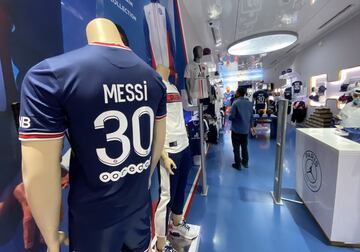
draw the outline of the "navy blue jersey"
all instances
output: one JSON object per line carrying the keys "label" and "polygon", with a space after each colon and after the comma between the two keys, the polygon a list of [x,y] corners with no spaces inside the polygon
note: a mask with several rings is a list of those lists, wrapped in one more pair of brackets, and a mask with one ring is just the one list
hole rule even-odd
{"label": "navy blue jersey", "polygon": [[268,92],[263,90],[257,90],[253,95],[253,99],[255,103],[256,112],[257,111],[261,109],[265,109],[266,105],[266,102],[268,98]]}
{"label": "navy blue jersey", "polygon": [[289,87],[285,89],[284,92],[284,98],[288,100],[292,100],[292,87]]}
{"label": "navy blue jersey", "polygon": [[298,94],[299,92],[300,94],[302,83],[301,81],[296,81],[292,83],[294,93]]}
{"label": "navy blue jersey", "polygon": [[126,220],[139,209],[147,204],[149,199],[148,185],[151,159],[151,150],[154,121],[166,117],[166,89],[159,75],[129,49],[124,47],[98,43],[43,61],[29,70],[22,83],[19,137],[22,141],[54,139],[64,137],[64,131],[68,130],[74,152],[70,162],[70,183],[69,204],[71,216],[77,221],[93,226],[106,226]]}

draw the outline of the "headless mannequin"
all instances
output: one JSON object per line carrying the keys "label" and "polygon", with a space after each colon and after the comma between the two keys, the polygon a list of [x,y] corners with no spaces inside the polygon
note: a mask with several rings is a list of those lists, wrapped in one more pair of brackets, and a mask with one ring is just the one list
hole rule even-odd
{"label": "headless mannequin", "polygon": [[[194,59],[193,61],[197,63],[200,63],[200,61],[203,55],[203,51],[202,47],[198,46],[196,46],[195,48],[194,46],[193,53]],[[188,102],[190,104],[192,104],[192,102],[190,90],[190,84],[191,86],[190,80],[189,78],[185,78],[186,92],[187,92]]]}
{"label": "headless mannequin", "polygon": [[[193,104],[197,103],[194,100],[206,98],[208,97],[208,93],[210,90],[210,84],[208,78],[208,76],[205,76],[206,71],[204,67],[205,66],[200,66],[200,61],[203,56],[203,50],[201,46],[195,46],[193,49],[193,54],[194,58],[193,62],[197,63],[198,67],[200,68],[200,72],[196,74],[200,75],[195,77],[196,78],[198,78],[202,76],[201,78],[206,79],[201,85],[195,82],[195,84],[192,84],[192,79],[191,81],[192,76],[190,79],[191,73],[187,72],[192,70],[186,70],[185,76],[185,83],[186,91],[188,98],[188,100],[189,104]],[[191,89],[195,87],[191,87],[191,85],[195,85],[197,89],[200,89],[198,94],[191,94]],[[207,87],[207,91],[203,91],[201,87],[204,85],[208,86]],[[202,94],[202,92],[207,92],[207,94]],[[188,69],[189,64],[186,68]],[[195,97],[193,96],[198,96],[199,97]]]}
{"label": "headless mannequin", "polygon": [[[63,146],[63,139],[55,139],[57,140],[22,141],[22,166],[23,180],[26,194],[31,211],[48,247],[48,252],[59,252],[59,245],[61,237],[58,233],[60,218],[61,194],[61,171],[60,167],[61,153]],[[88,43],[100,42],[112,44],[124,45],[116,26],[109,20],[102,18],[98,18],[91,21],[86,28],[86,32]],[[152,149],[151,170],[153,170],[160,157],[165,138],[166,123],[166,119],[156,120],[154,126]]]}
{"label": "headless mannequin", "polygon": [[[165,168],[170,175],[174,175],[173,169],[177,169],[176,165],[172,159],[170,158],[168,153],[167,153],[164,148],[162,151],[161,158],[163,162],[163,164]],[[162,78],[163,82],[169,82],[170,69],[162,65],[158,65],[156,69],[156,70]],[[158,236],[157,239],[156,246],[159,251],[163,250],[166,244],[166,237],[162,237]],[[172,213],[171,217],[173,222],[173,225],[178,226],[181,222],[183,218],[183,216]],[[161,166],[160,169],[162,169]]]}
{"label": "headless mannequin", "polygon": [[[161,158],[162,159],[164,164],[167,171],[170,175],[174,175],[172,168],[176,168],[175,164],[171,158],[169,158],[169,156],[167,152],[163,149],[162,151]],[[166,67],[162,65],[158,65],[156,69],[156,70],[162,78],[163,81],[168,82],[169,82],[169,80],[170,70]],[[157,239],[156,246],[159,251],[162,251],[164,248],[166,244],[166,237],[159,237],[158,235]],[[155,2],[157,1],[153,1],[151,2]],[[161,166],[160,169],[162,169]]]}

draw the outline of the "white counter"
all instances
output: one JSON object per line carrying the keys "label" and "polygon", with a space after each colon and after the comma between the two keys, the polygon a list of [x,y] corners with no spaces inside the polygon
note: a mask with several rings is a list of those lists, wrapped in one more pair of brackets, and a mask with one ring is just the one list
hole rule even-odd
{"label": "white counter", "polygon": [[322,229],[330,241],[335,244],[345,244],[360,245],[360,144],[357,143],[335,134],[335,129],[297,129],[296,140],[296,160],[297,164],[296,177],[296,190],[299,195]]}

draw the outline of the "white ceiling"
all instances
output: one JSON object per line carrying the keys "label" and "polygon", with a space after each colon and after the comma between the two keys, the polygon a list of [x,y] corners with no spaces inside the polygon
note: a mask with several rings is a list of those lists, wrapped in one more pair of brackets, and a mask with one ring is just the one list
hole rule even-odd
{"label": "white ceiling", "polygon": [[[224,53],[229,45],[235,41],[248,36],[263,32],[282,30],[288,30],[297,32],[299,37],[296,48],[288,52],[294,45],[277,52],[269,54],[262,59],[265,67],[270,67],[291,53],[297,53],[308,44],[322,36],[327,32],[350,19],[360,13],[360,0],[183,0],[183,7],[188,19],[187,22],[191,24],[193,32],[196,36],[193,40],[197,43],[210,48],[215,52]],[[221,47],[216,47],[211,32],[209,24],[211,14],[215,14],[221,12],[219,16],[214,22],[215,28],[219,28],[222,45]],[[323,28],[318,28],[332,18],[349,5],[353,5]],[[193,47],[192,43],[187,43],[187,51],[191,52]]]}

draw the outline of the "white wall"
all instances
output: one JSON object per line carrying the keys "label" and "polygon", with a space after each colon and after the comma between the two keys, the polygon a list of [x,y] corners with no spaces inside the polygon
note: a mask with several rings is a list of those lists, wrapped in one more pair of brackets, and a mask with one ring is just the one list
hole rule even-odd
{"label": "white wall", "polygon": [[360,66],[360,14],[348,22],[329,33],[321,39],[316,41],[301,51],[294,57],[287,59],[285,59],[273,68],[265,71],[265,81],[276,83],[278,87],[282,83],[278,78],[281,71],[291,67],[300,74],[304,83],[309,84],[310,78],[315,75],[324,74],[328,74],[328,80],[333,81],[338,79],[338,74],[340,70],[357,66]]}

